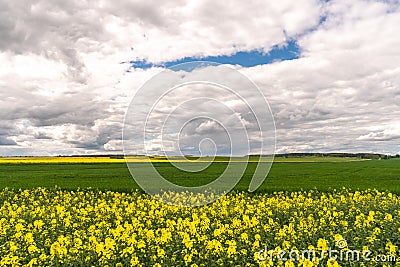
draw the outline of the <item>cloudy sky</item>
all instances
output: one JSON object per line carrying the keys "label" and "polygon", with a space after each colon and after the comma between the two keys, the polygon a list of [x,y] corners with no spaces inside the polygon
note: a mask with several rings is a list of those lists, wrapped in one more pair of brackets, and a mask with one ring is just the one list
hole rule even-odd
{"label": "cloudy sky", "polygon": [[[299,0],[263,1],[183,1],[80,0],[68,1],[54,0],[14,1],[0,0],[0,155],[45,155],[122,153],[121,137],[125,112],[140,87],[149,79],[171,65],[198,60],[213,61],[226,64],[244,74],[258,86],[268,101],[276,124],[276,149],[277,153],[292,152],[374,152],[395,154],[400,152],[400,2],[396,0],[374,1],[344,0],[334,1]],[[221,116],[218,122],[203,117],[182,128],[185,136],[195,143],[205,138],[204,149],[213,149],[215,145],[206,138],[214,138],[217,146],[226,143],[218,138],[226,134],[220,126],[228,123],[233,118]],[[165,98],[164,105],[172,106],[201,92],[219,101],[223,94],[212,94],[212,89],[202,90],[193,87]],[[199,145],[185,142],[184,153],[195,154]],[[246,120],[246,111],[239,109],[234,112],[242,122],[251,123],[251,118]],[[150,148],[155,154],[160,147],[155,141],[159,136],[154,138]],[[161,133],[161,125],[153,123],[151,133]],[[223,103],[235,103],[235,99],[223,98]],[[186,114],[191,110],[187,108],[179,114]],[[196,117],[196,109],[188,117]]]}

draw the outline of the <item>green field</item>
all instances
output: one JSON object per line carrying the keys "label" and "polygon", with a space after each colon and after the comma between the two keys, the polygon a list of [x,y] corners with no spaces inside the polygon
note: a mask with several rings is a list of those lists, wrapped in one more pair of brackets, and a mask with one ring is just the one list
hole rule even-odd
{"label": "green field", "polygon": [[[337,160],[333,163],[327,159],[306,158],[302,159],[276,160],[272,167],[269,175],[257,192],[294,191],[316,189],[323,191],[330,191],[344,187],[354,190],[371,189],[377,189],[383,191],[389,191],[400,194],[400,159],[358,161],[344,160]],[[21,163],[17,164],[0,164],[0,188],[12,188],[57,187],[64,189],[88,188],[128,192],[135,189],[139,189],[131,176],[125,163],[50,163],[44,164],[28,163],[30,164]],[[188,173],[177,170],[169,163],[155,162],[154,164],[161,174],[165,175],[169,180],[177,184],[189,186],[195,186],[208,183],[217,177],[226,167],[228,163],[220,162],[212,163],[210,167],[199,173]],[[236,187],[235,190],[247,190],[251,176],[257,163],[250,163],[242,179]],[[135,163],[140,169],[140,163]]]}

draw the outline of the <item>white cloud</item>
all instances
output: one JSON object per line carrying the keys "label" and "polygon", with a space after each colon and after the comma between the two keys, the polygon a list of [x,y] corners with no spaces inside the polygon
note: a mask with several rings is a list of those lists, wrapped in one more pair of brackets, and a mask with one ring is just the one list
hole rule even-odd
{"label": "white cloud", "polygon": [[[276,120],[279,151],[382,151],[393,153],[400,151],[397,138],[398,131],[388,126],[399,123],[400,111],[400,52],[400,38],[397,27],[400,23],[400,11],[398,1],[317,1],[312,0],[290,1],[177,1],[40,1],[24,1],[12,2],[0,0],[0,143],[3,154],[100,153],[120,149],[120,140],[123,117],[130,100],[139,86],[161,69],[155,68],[145,70],[132,68],[130,73],[124,73],[130,65],[119,62],[144,59],[156,63],[192,56],[227,55],[240,51],[259,50],[267,52],[273,45],[281,44],[289,38],[296,38],[301,50],[301,59],[248,68],[238,68],[257,83],[269,101]],[[220,97],[222,101],[239,112],[234,117],[249,128],[254,127],[236,99]],[[200,91],[195,90],[187,95],[174,95],[162,107],[167,108],[183,99],[198,96]],[[317,24],[323,15],[326,19],[321,25]],[[155,140],[152,149],[160,148]]]}
{"label": "white cloud", "polygon": [[[360,1],[329,1],[323,9],[328,19],[315,30],[299,38],[298,42],[302,50],[302,55],[300,59],[251,68],[243,69],[262,89],[269,100],[275,115],[278,134],[278,150],[303,151],[369,151],[391,153],[398,151],[399,145],[386,130],[370,133],[369,128],[374,127],[386,129],[388,125],[397,125],[400,114],[400,81],[399,54],[400,38],[396,33],[400,20],[399,4],[395,6],[388,2]],[[377,142],[368,142],[373,136]]]}
{"label": "white cloud", "polygon": [[398,141],[400,138],[400,123],[398,120],[397,122],[393,124],[397,126],[389,125],[387,129],[369,132],[368,134],[362,135],[357,138],[358,140],[375,141]]}

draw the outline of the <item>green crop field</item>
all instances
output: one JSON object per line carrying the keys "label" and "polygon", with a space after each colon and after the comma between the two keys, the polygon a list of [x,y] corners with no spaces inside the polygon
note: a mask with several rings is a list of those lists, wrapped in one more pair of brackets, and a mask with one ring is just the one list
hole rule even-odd
{"label": "green crop field", "polygon": [[[301,159],[276,159],[266,180],[257,192],[292,191],[316,189],[323,191],[329,191],[345,187],[352,190],[375,189],[400,193],[400,159],[357,161],[341,159],[307,158]],[[49,163],[45,164],[29,163],[20,163],[18,164],[0,164],[0,188],[24,188],[47,187],[51,188],[56,186],[63,189],[89,188],[124,192],[128,192],[139,188],[133,180],[125,163]],[[208,183],[217,177],[228,165],[224,162],[213,162],[205,171],[194,173],[189,173],[175,169],[169,162],[153,162],[154,165],[161,174],[174,183],[187,186],[196,186]],[[256,163],[249,163],[247,170],[235,190],[247,190]],[[135,163],[139,169],[143,163]]]}

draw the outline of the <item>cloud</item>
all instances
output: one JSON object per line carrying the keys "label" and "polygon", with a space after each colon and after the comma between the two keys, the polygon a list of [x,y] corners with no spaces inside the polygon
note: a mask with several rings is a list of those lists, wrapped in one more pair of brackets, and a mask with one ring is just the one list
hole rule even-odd
{"label": "cloud", "polygon": [[[213,1],[48,1],[44,0],[9,2],[0,0],[0,140],[3,155],[34,154],[72,154],[120,151],[123,118],[130,101],[140,86],[149,78],[161,71],[161,68],[140,69],[119,63],[131,60],[146,60],[152,63],[172,61],[188,57],[231,55],[239,51],[268,51],[275,45],[281,45],[289,40],[296,40],[301,52],[300,58],[247,68],[233,66],[257,83],[268,100],[276,122],[278,151],[369,151],[395,153],[400,151],[396,132],[389,126],[396,124],[400,115],[400,54],[398,50],[400,43],[397,27],[400,23],[400,6],[397,1],[317,1],[312,0],[290,1],[227,1],[223,2]],[[218,110],[222,122],[231,127],[244,124],[256,148],[257,128],[252,116],[239,100],[220,93],[208,91],[209,95],[228,105],[236,113],[230,113],[215,103],[203,101],[197,111]],[[156,134],[150,143],[155,152],[160,148],[160,123],[168,111],[183,100],[201,96],[204,91],[197,89],[172,94],[161,102],[149,125],[151,132]],[[191,135],[199,125],[194,123],[187,128],[181,144],[190,150],[199,148],[191,143],[213,135],[221,152],[226,150],[224,135],[217,135],[218,128],[209,127],[195,138]],[[182,112],[174,116],[169,127],[176,128],[182,125],[188,117],[197,115],[195,108],[183,107]],[[252,95],[246,95],[255,106],[262,107],[262,99],[251,99]],[[172,142],[177,135],[167,135],[169,149],[176,149]]]}
{"label": "cloud", "polygon": [[70,76],[79,75],[84,68],[84,53],[96,52],[113,52],[113,49],[122,47],[134,49],[133,55],[141,59],[147,59],[153,63],[172,60],[190,56],[231,54],[237,51],[246,51],[257,49],[268,51],[273,45],[284,42],[287,37],[291,37],[317,25],[320,17],[321,4],[316,0],[282,1],[278,4],[264,1],[240,2],[231,0],[221,3],[213,1],[175,1],[171,2],[159,1],[101,1],[69,2],[40,0],[35,2],[27,1],[20,1],[16,4],[5,1],[0,2],[2,12],[0,49],[20,54],[30,52],[43,55],[52,59],[64,61],[69,68]]}
{"label": "cloud", "polygon": [[400,129],[392,128],[393,129],[388,129],[380,131],[372,132],[369,133],[365,135],[360,136],[357,138],[358,140],[373,141],[390,141],[394,140],[395,141],[399,139],[400,139]]}
{"label": "cloud", "polygon": [[[268,112],[268,107],[255,86],[241,74],[237,72],[232,68],[224,66],[209,66],[190,71],[166,71],[157,76],[143,87],[134,97],[134,101],[127,112],[125,123],[124,137],[128,140],[134,140],[140,144],[143,135],[146,140],[145,148],[153,153],[162,153],[177,154],[179,147],[189,154],[197,154],[201,152],[197,149],[202,140],[209,138],[214,140],[218,154],[227,154],[231,152],[237,155],[244,155],[249,153],[248,142],[252,143],[250,150],[260,150],[260,137],[258,133],[261,124],[273,131],[273,125],[272,117]],[[134,143],[124,149],[132,155],[138,148]],[[190,81],[204,81],[202,80],[212,78],[211,83],[194,83]],[[175,87],[175,84],[186,84],[182,86]],[[234,150],[230,145],[234,142]],[[218,83],[222,86],[214,86]],[[257,121],[255,115],[259,116]]]}
{"label": "cloud", "polygon": [[381,138],[375,137],[375,143],[367,142],[374,134],[362,138],[371,127],[385,129],[389,125],[395,125],[399,118],[400,70],[397,63],[400,59],[400,54],[396,48],[400,46],[400,39],[396,33],[396,26],[400,21],[399,5],[391,2],[357,1],[330,1],[323,7],[327,18],[319,27],[297,39],[302,51],[301,58],[294,60],[250,68],[242,70],[257,83],[266,95],[275,114],[278,135],[278,151],[330,151],[334,150],[353,151],[368,151],[392,153],[398,151],[399,147],[395,140],[386,136]]}
{"label": "cloud", "polygon": [[7,138],[7,137],[0,136],[0,146],[11,146],[16,145],[16,142]]}

